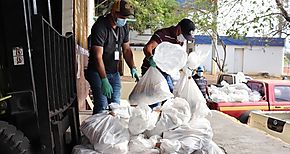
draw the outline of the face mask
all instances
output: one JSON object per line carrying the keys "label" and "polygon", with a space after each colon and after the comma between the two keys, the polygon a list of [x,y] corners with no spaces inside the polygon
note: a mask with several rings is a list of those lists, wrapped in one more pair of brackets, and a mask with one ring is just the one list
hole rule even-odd
{"label": "face mask", "polygon": [[181,34],[177,36],[177,40],[180,42],[184,42],[186,40],[182,34]]}
{"label": "face mask", "polygon": [[197,74],[200,78],[201,77],[203,76],[203,72],[197,72]]}
{"label": "face mask", "polygon": [[127,20],[126,19],[118,18],[117,17],[116,25],[119,27],[123,27],[126,23]]}

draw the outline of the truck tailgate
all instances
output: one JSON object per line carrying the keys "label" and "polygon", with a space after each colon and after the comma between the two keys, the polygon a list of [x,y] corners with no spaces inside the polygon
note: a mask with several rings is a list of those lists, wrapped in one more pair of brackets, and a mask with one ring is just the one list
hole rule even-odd
{"label": "truck tailgate", "polygon": [[284,141],[290,144],[290,111],[255,111],[250,113],[250,117],[248,123],[248,125],[252,127],[257,128],[266,132],[273,136],[278,137]]}

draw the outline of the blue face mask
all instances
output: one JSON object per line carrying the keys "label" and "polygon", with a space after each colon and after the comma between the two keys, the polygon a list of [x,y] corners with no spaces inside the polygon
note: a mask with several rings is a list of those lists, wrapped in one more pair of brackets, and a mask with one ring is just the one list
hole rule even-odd
{"label": "blue face mask", "polygon": [[118,18],[117,17],[116,25],[119,27],[123,27],[126,23],[127,20],[126,19]]}

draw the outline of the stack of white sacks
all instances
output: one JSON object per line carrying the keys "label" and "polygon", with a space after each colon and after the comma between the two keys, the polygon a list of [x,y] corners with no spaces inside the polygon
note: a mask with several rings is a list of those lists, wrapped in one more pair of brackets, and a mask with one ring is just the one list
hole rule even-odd
{"label": "stack of white sacks", "polygon": [[[129,103],[113,104],[110,105],[114,115],[107,113],[94,115],[86,119],[81,125],[81,130],[85,137],[89,140],[80,145],[74,147],[73,154],[99,154],[97,153],[111,154],[115,153],[122,154],[134,154],[138,153],[147,154],[160,154],[158,153],[171,154],[223,154],[223,151],[212,141],[213,133],[209,122],[206,118],[210,113],[205,100],[193,79],[189,77],[191,73],[188,68],[196,68],[207,56],[208,52],[194,52],[188,55],[180,46],[164,42],[157,47],[153,58],[160,69],[165,72],[173,76],[177,81],[173,95],[169,90],[166,80],[157,69],[151,67],[135,86],[129,97]],[[161,101],[165,101],[159,109],[153,110],[147,106]],[[178,75],[181,69],[184,70]]]}
{"label": "stack of white sacks", "polygon": [[212,101],[217,102],[237,102],[235,103],[244,102],[255,102],[260,100],[261,98],[261,94],[257,91],[253,91],[244,83],[240,83],[229,85],[226,81],[222,81],[222,83],[223,87],[218,87],[211,85],[209,89],[209,93],[211,93],[211,97]]}

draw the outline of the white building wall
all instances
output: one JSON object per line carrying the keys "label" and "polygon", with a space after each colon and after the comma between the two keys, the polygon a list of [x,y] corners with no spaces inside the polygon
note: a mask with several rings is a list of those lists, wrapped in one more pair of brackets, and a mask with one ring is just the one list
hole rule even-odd
{"label": "white building wall", "polygon": [[204,66],[206,72],[211,72],[211,60],[212,58],[211,45],[205,44],[198,44],[195,46],[195,50],[198,51],[209,51],[210,49],[210,52],[208,56],[205,60],[201,65],[202,66]]}
{"label": "white building wall", "polygon": [[245,68],[244,72],[248,74],[253,74],[257,73],[266,72],[270,73],[272,75],[282,75],[283,61],[283,47],[254,47],[252,48],[248,48],[245,50],[244,67]]}
{"label": "white building wall", "polygon": [[[204,66],[206,72],[211,72],[212,68],[212,45],[210,44],[196,44],[195,49],[197,51],[209,51],[209,54],[205,61],[200,65],[203,66]],[[217,46],[217,50],[218,50],[221,61],[223,58],[223,50],[222,46]],[[216,67],[217,74],[219,71],[219,70],[217,66]]]}
{"label": "white building wall", "polygon": [[[226,55],[227,57],[226,58],[225,71],[229,73],[234,73],[234,62],[235,64],[234,58],[235,54],[234,56],[234,50],[235,50],[233,46],[227,46],[226,49],[227,50],[226,53],[227,51]],[[220,52],[220,55],[223,55],[223,52]],[[240,47],[239,45],[239,48],[243,48],[244,47]],[[236,45],[237,49],[238,47]]]}
{"label": "white building wall", "polygon": [[[243,68],[243,72],[246,74],[256,74],[264,72],[268,72],[270,75],[274,75],[277,76],[282,75],[283,61],[283,47],[275,47],[271,46],[269,47],[255,46],[251,47],[247,46],[238,46],[228,45],[226,49],[227,49],[227,53],[225,68],[225,72],[230,73],[235,73],[234,70],[234,65],[235,61],[234,56],[236,47],[237,48],[242,48],[244,49]],[[210,54],[207,58],[202,64],[207,72],[211,72],[211,61],[212,57],[211,52]],[[205,44],[198,44],[200,45],[196,45],[196,50],[200,50],[205,51],[211,50],[211,45]],[[221,46],[218,46],[218,50],[220,58],[222,59],[224,54],[223,50]],[[216,70],[218,71],[218,69],[216,66]]]}

